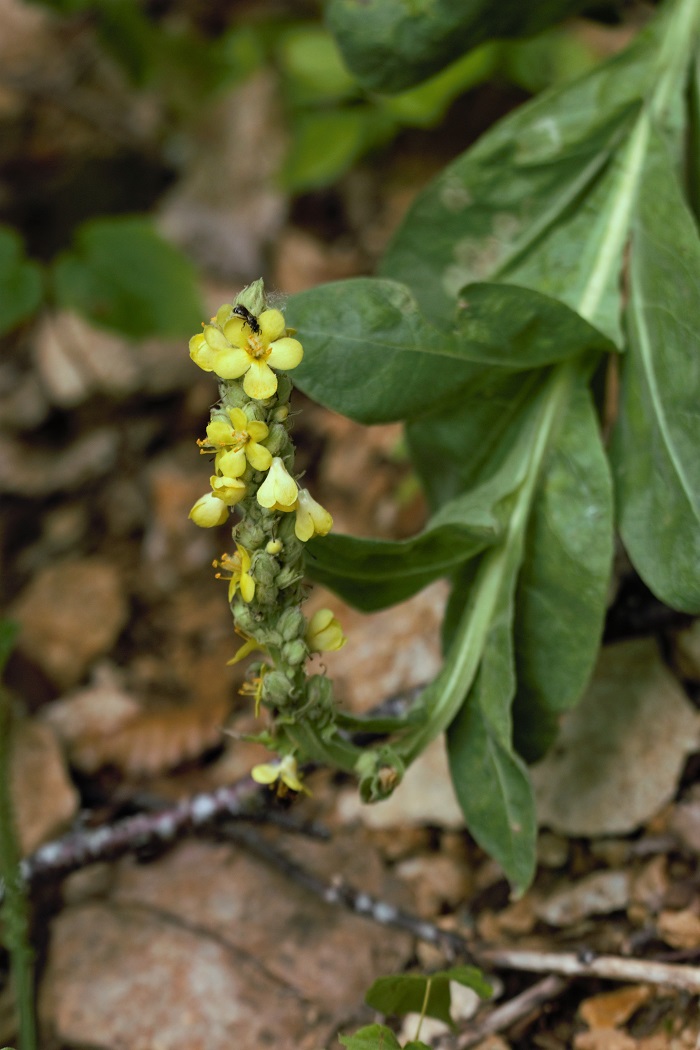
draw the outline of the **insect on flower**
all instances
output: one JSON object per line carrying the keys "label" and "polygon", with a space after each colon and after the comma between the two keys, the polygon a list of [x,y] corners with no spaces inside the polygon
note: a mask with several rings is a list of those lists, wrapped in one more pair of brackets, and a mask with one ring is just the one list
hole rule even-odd
{"label": "insect on flower", "polygon": [[243,319],[245,325],[246,323],[254,334],[259,335],[261,330],[256,316],[251,313],[245,306],[240,304],[233,307],[232,314]]}

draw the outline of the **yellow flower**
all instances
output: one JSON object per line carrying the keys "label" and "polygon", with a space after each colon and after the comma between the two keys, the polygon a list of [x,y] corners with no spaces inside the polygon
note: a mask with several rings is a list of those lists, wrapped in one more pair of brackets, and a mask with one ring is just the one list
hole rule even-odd
{"label": "yellow flower", "polygon": [[305,542],[315,535],[326,536],[333,526],[333,519],[329,512],[313,499],[307,489],[299,489],[295,510],[296,512],[295,532],[298,539]]}
{"label": "yellow flower", "polygon": [[251,399],[262,400],[271,397],[277,391],[278,380],[272,369],[293,369],[302,361],[303,349],[299,341],[286,335],[284,316],[279,310],[264,310],[257,319],[257,333],[243,317],[233,316],[224,322],[225,311],[223,307],[217,314],[217,324],[204,325],[203,334],[194,336],[190,343],[190,356],[205,371],[214,371],[221,379],[236,379],[244,376],[243,389]]}
{"label": "yellow flower", "polygon": [[309,623],[306,633],[306,642],[311,652],[328,652],[338,650],[344,646],[347,640],[343,633],[340,623],[333,615],[332,611],[328,609],[322,609],[314,613]]}
{"label": "yellow flower", "polygon": [[[240,589],[241,596],[245,602],[249,602],[253,599],[255,590],[255,580],[250,573],[251,563],[251,557],[248,551],[236,542],[236,553],[232,555],[224,553],[220,559],[213,562],[214,567],[223,570],[216,573],[216,579],[229,580],[228,599],[230,603],[236,593]],[[243,657],[237,654],[236,662]]]}
{"label": "yellow flower", "polygon": [[251,776],[257,783],[273,785],[277,782],[277,793],[279,797],[284,797],[289,790],[311,794],[308,788],[302,783],[294,756],[288,755],[280,760],[255,766],[251,771]]}
{"label": "yellow flower", "polygon": [[286,470],[283,460],[279,457],[274,457],[266,478],[258,490],[257,499],[260,505],[271,510],[292,510],[297,499],[298,487],[296,483]]}
{"label": "yellow flower", "polygon": [[261,443],[268,435],[269,429],[266,423],[256,420],[249,420],[241,408],[231,408],[227,410],[228,420],[218,416],[209,423],[206,429],[207,439],[198,441],[202,452],[213,451],[217,453],[215,463],[217,470],[231,477],[238,477],[244,472],[247,460],[254,469],[262,471],[268,470],[272,461],[272,454]]}
{"label": "yellow flower", "polygon": [[236,477],[218,476],[215,475],[210,477],[210,482],[214,496],[215,496],[229,506],[233,506],[245,497],[246,491],[246,484]]}
{"label": "yellow flower", "polygon": [[189,512],[189,517],[197,526],[208,528],[223,524],[228,518],[228,506],[220,499],[211,493],[207,493],[196,502]]}
{"label": "yellow flower", "polygon": [[269,669],[267,665],[263,664],[260,669],[260,674],[249,681],[244,682],[238,691],[241,696],[252,696],[254,699],[254,713],[255,717],[259,716],[260,707],[262,699],[264,678]]}

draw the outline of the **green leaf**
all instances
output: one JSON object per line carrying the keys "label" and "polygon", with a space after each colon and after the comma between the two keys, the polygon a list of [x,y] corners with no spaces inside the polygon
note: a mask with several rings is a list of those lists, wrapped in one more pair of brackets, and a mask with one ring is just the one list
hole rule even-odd
{"label": "green leaf", "polygon": [[53,268],[56,298],[61,306],[81,312],[92,321],[136,339],[154,335],[167,336],[184,336],[198,329],[203,315],[194,268],[182,254],[159,236],[146,219],[121,217],[91,220],[79,228],[73,250],[59,257]]}
{"label": "green leaf", "polygon": [[0,335],[9,331],[37,310],[42,300],[42,279],[40,266],[25,258],[22,239],[14,230],[0,225]]}
{"label": "green leaf", "polygon": [[358,85],[345,66],[335,41],[328,31],[318,24],[305,24],[296,26],[285,34],[280,42],[278,55],[281,67],[289,82],[290,89],[294,92],[296,103],[345,99],[358,94]]}
{"label": "green leaf", "polygon": [[612,445],[621,535],[636,569],[658,597],[671,606],[692,613],[700,612],[700,409],[697,402],[700,385],[700,333],[695,322],[700,294],[700,245],[694,220],[682,197],[673,167],[662,142],[656,138],[647,154],[633,227],[629,272],[629,302],[626,316],[630,346],[624,362],[619,417]]}
{"label": "green leaf", "polygon": [[438,123],[454,99],[492,76],[497,68],[499,56],[499,46],[492,41],[466,54],[434,76],[409,90],[378,101],[383,109],[402,124],[420,127],[431,127]]}
{"label": "green leaf", "polygon": [[458,5],[452,0],[418,0],[409,4],[402,0],[330,0],[327,10],[327,18],[350,68],[362,83],[370,89],[392,93],[414,85],[437,71],[463,53],[492,38],[531,34],[551,23],[566,17],[583,6],[582,0],[549,0],[524,4],[519,0],[502,0],[497,4],[485,3],[481,0],[463,0]]}
{"label": "green leaf", "polygon": [[507,510],[505,499],[509,492],[509,476],[498,476],[494,481],[467,493],[444,505],[419,535],[402,541],[364,539],[332,533],[311,543],[307,549],[311,557],[307,561],[308,571],[316,581],[332,589],[351,604],[364,611],[373,611],[403,601],[436,579],[451,573],[460,565],[500,539]]}
{"label": "green leaf", "polygon": [[[398,974],[377,979],[366,994],[365,1001],[371,1007],[385,1014],[403,1015],[409,1013],[421,1013],[439,1019],[452,1027],[450,981],[454,981],[471,988],[484,999],[490,997],[492,989],[478,968],[466,966],[459,966],[427,975],[413,974]],[[428,981],[430,985],[427,1004],[425,1000]]]}
{"label": "green leaf", "polygon": [[500,865],[518,893],[522,893],[531,882],[535,872],[537,823],[532,785],[526,766],[502,738],[483,710],[483,689],[478,683],[450,728],[447,739],[450,770],[455,791],[469,830],[475,839]]}
{"label": "green leaf", "polygon": [[426,320],[409,291],[395,281],[362,278],[327,284],[294,296],[286,308],[287,321],[302,334],[306,357],[295,372],[295,382],[313,399],[364,423],[416,418],[464,401],[464,396],[485,397],[507,371],[521,371],[562,360],[579,352],[609,348],[609,342],[565,305],[530,290],[503,284],[474,285],[466,289],[456,322],[453,308],[443,322],[451,330],[445,331]]}
{"label": "green leaf", "polygon": [[[624,220],[636,183],[627,171],[628,157],[621,149],[633,131],[642,100],[654,82],[651,72],[655,56],[656,30],[650,30],[623,53],[574,83],[540,96],[494,126],[469,150],[448,167],[418,196],[383,261],[381,272],[410,286],[427,318],[437,323],[451,315],[461,290],[469,281],[498,280],[530,287],[565,302],[616,341],[621,343],[619,278],[625,236],[611,235]],[[581,302],[590,294],[592,273],[600,284],[585,312]]]}
{"label": "green leaf", "polygon": [[291,145],[279,174],[282,185],[286,190],[298,192],[326,185],[334,181],[350,167],[354,161],[368,149],[390,137],[396,127],[394,121],[367,104],[350,107],[302,112],[293,120]]}
{"label": "green leaf", "polygon": [[603,627],[613,552],[612,486],[606,457],[601,442],[599,425],[588,389],[581,380],[574,393],[559,432],[548,452],[527,530],[524,557],[517,587],[514,628],[517,686],[513,711],[515,747],[529,762],[539,758],[555,736],[559,713],[573,705],[580,697],[594,667]]}
{"label": "green leaf", "polygon": [[6,665],[13,650],[19,633],[19,624],[13,620],[3,619],[0,622],[0,675],[1,677]]}
{"label": "green leaf", "polygon": [[384,1025],[374,1024],[361,1029],[352,1035],[344,1036],[338,1036],[339,1042],[350,1050],[401,1050],[401,1046],[393,1032]]}

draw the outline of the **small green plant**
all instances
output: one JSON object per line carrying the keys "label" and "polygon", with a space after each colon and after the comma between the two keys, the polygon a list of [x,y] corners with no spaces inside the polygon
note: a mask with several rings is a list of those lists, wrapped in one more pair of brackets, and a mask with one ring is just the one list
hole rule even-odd
{"label": "small green plant", "polygon": [[[20,1046],[23,1050],[36,1050],[37,1043],[34,998],[34,960],[29,931],[29,914],[25,890],[20,871],[20,853],[16,832],[11,792],[11,770],[10,765],[12,712],[10,698],[0,681],[0,883],[3,889],[1,910],[3,942],[9,953],[17,1009]],[[13,648],[18,631],[18,624],[4,619],[0,624],[0,680]]]}
{"label": "small green plant", "polygon": [[[420,195],[384,258],[381,276],[325,285],[292,298],[285,313],[304,341],[305,355],[294,372],[300,387],[316,400],[365,424],[404,420],[412,459],[430,500],[432,515],[422,534],[402,542],[376,541],[330,534],[306,543],[306,569],[362,610],[380,609],[402,600],[438,577],[449,576],[453,588],[444,623],[445,666],[405,718],[381,723],[384,741],[360,751],[346,733],[365,724],[334,712],[329,685],[316,675],[313,698],[288,670],[263,675],[259,697],[274,713],[267,741],[283,755],[326,762],[355,772],[365,801],[383,799],[400,783],[406,768],[437,734],[446,732],[453,783],[471,833],[499,862],[520,893],[533,878],[537,819],[527,763],[541,757],[556,735],[558,718],[580,698],[597,657],[610,582],[615,523],[635,568],[657,596],[678,610],[700,611],[700,474],[696,402],[700,379],[700,244],[697,233],[699,80],[695,58],[700,30],[700,0],[670,2],[627,50],[570,85],[546,93],[499,123]],[[611,376],[622,383],[612,438],[603,441],[603,392]],[[250,645],[266,644],[244,599],[233,612]],[[290,511],[291,494],[267,509]],[[290,452],[281,451],[288,474],[293,474]],[[273,613],[291,615],[285,598]],[[305,663],[308,641],[293,656]],[[262,304],[239,300],[256,315]],[[211,352],[229,353],[214,340]]]}
{"label": "small green plant", "polygon": [[[459,966],[427,975],[413,974],[395,975],[378,979],[367,992],[365,1000],[368,1005],[384,1014],[394,1015],[419,1014],[415,1038],[403,1045],[403,1050],[431,1050],[419,1038],[424,1018],[428,1016],[442,1021],[452,1028],[456,1027],[451,1015],[451,1002],[450,981],[473,989],[479,996],[486,999],[491,996],[492,989],[479,970],[468,966]],[[340,1042],[350,1050],[401,1050],[401,1046],[394,1032],[384,1025],[374,1024],[363,1028],[352,1035],[340,1037]]]}

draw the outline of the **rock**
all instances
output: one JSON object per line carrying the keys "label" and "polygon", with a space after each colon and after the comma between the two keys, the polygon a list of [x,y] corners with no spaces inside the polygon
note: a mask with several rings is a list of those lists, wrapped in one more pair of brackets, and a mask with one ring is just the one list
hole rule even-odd
{"label": "rock", "polygon": [[22,854],[26,855],[37,849],[39,845],[64,831],[76,812],[79,804],[79,796],[68,776],[61,751],[51,728],[36,721],[16,722],[12,732],[11,781],[15,822]]}
{"label": "rock", "polygon": [[98,559],[83,559],[50,564],[36,576],[21,595],[14,608],[13,615],[21,624],[19,646],[56,684],[64,688],[73,686],[80,680],[96,657],[107,652],[115,642],[128,616],[128,606],[117,569]]}
{"label": "rock", "polygon": [[443,912],[446,905],[449,910],[453,910],[468,897],[472,888],[472,882],[468,869],[453,858],[440,854],[431,853],[403,860],[395,869],[397,876],[412,885],[416,912],[427,919]]}
{"label": "rock", "polygon": [[26,497],[43,499],[55,493],[72,492],[87,483],[107,474],[115,466],[119,445],[119,436],[117,430],[107,427],[100,427],[78,438],[63,450],[40,450],[0,435],[0,492]]}
{"label": "rock", "polygon": [[700,916],[694,911],[690,909],[684,909],[680,911],[664,911],[658,916],[657,925],[657,931],[664,942],[674,948],[681,950],[697,950],[700,946]]}
{"label": "rock", "polygon": [[589,916],[607,914],[625,909],[630,899],[630,875],[623,871],[601,871],[587,876],[572,885],[567,885],[534,903],[537,917],[553,926],[562,927],[574,924]]}
{"label": "rock", "polygon": [[564,717],[559,740],[548,756],[532,770],[541,823],[564,835],[591,836],[631,833],[672,799],[687,756],[697,748],[700,737],[700,721],[678,682],[661,661],[656,643],[645,639],[608,646],[602,651],[594,679],[579,705]]}

